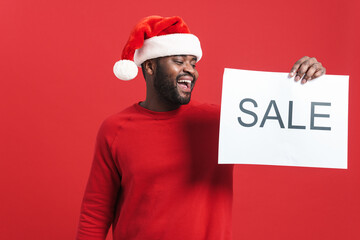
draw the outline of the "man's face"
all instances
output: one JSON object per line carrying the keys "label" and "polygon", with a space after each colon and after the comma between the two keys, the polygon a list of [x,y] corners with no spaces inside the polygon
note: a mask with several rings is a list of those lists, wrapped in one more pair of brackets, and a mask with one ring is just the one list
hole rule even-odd
{"label": "man's face", "polygon": [[190,100],[192,91],[194,87],[196,81],[198,77],[198,73],[195,66],[197,60],[195,56],[189,55],[177,55],[175,56],[163,57],[156,59],[156,70],[154,78],[154,87],[159,97],[171,104],[177,105],[188,104]]}

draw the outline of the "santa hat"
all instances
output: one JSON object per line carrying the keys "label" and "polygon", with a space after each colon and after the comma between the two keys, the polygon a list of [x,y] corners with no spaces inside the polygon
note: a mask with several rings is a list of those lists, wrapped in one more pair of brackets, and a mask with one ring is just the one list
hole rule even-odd
{"label": "santa hat", "polygon": [[191,34],[189,29],[185,22],[179,16],[171,17],[149,16],[140,21],[135,27],[131,33],[122,53],[121,60],[115,63],[113,70],[116,77],[122,80],[129,80],[133,79],[137,76],[138,70],[142,63],[149,59],[174,55],[193,55],[197,57],[198,62],[202,56],[202,52],[199,39],[195,35]]}

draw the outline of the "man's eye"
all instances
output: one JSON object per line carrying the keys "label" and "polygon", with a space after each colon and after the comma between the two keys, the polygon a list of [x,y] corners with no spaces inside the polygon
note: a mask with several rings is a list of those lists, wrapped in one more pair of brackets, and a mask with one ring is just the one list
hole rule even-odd
{"label": "man's eye", "polygon": [[175,63],[179,65],[183,64],[183,62],[181,61],[175,60]]}

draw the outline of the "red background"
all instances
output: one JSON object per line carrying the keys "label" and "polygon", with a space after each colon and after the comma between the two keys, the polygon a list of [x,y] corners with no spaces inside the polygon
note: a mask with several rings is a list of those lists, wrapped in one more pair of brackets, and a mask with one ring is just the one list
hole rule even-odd
{"label": "red background", "polygon": [[234,240],[293,239],[360,239],[360,149],[357,145],[359,139],[359,83],[360,79],[359,42],[359,0],[296,1],[282,0],[197,2],[193,0],[171,1],[160,0],[144,1],[88,1],[2,0],[0,4],[0,77],[1,81],[0,90],[0,230],[2,239],[74,239],[78,220],[81,202],[91,163],[95,138],[99,126],[104,118],[145,97],[145,85],[141,75],[131,82],[117,81],[112,72],[113,63],[119,59],[122,49],[134,24],[144,16],[156,14],[167,16],[178,15],[182,16],[196,35],[201,39],[204,57],[198,65],[200,76],[194,94],[194,99],[220,104],[222,75],[224,67],[271,71],[287,72],[295,61],[304,55],[315,56],[325,65],[329,74],[350,75],[349,120],[349,170],[310,168],[239,165],[235,167],[234,188],[234,219],[233,224]]}

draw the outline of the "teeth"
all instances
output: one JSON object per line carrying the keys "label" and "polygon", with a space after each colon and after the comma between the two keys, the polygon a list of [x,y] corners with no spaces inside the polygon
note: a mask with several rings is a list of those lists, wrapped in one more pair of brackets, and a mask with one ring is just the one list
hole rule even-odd
{"label": "teeth", "polygon": [[191,84],[191,80],[180,80],[178,81],[179,83],[183,82]]}

